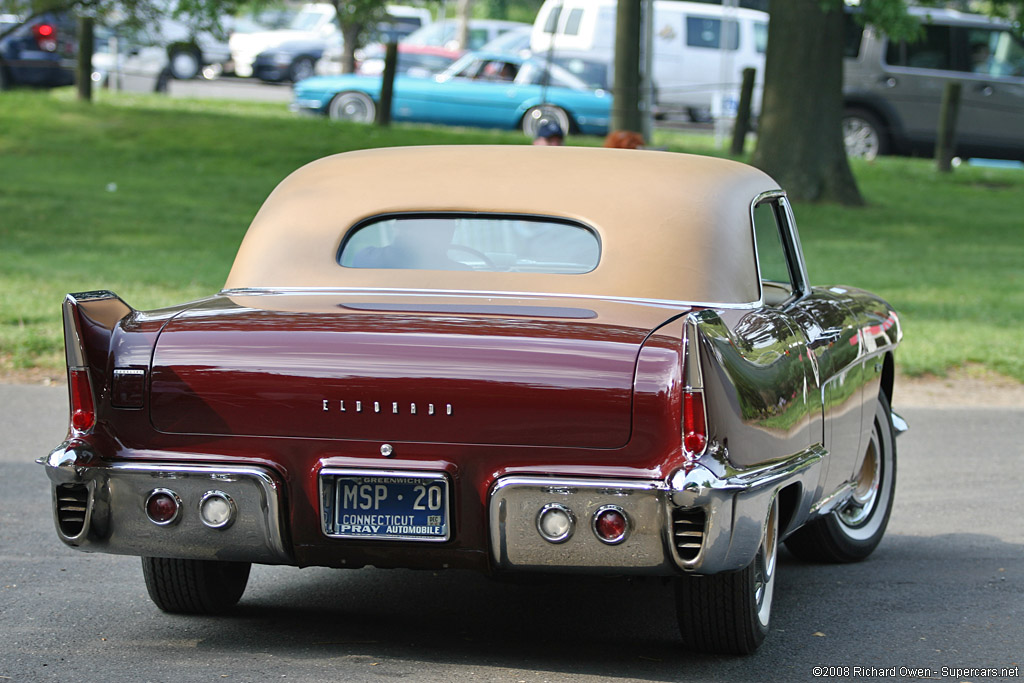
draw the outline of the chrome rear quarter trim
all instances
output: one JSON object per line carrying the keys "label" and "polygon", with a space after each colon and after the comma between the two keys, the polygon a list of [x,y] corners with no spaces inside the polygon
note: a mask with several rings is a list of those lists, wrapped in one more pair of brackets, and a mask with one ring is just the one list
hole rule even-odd
{"label": "chrome rear quarter trim", "polygon": [[[64,444],[41,460],[52,483],[55,519],[58,535],[64,543],[83,550],[120,554],[188,559],[243,561],[273,564],[291,562],[285,541],[281,487],[271,472],[260,467],[224,465],[186,465],[174,463],[121,463],[99,466],[86,466],[93,456],[82,446]],[[200,520],[199,507],[204,495],[213,489],[225,493],[238,508],[237,520],[227,528],[209,528]],[[76,486],[87,496],[85,522],[70,535],[58,518],[58,488]],[[171,490],[181,499],[181,517],[171,524],[159,526],[146,516],[146,500],[155,489]]]}

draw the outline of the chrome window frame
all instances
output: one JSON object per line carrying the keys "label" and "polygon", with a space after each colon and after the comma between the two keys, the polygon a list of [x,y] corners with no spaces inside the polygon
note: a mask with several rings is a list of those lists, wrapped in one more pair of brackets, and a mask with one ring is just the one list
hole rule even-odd
{"label": "chrome window frame", "polygon": [[776,204],[774,212],[780,232],[780,236],[792,279],[793,293],[785,303],[800,299],[808,295],[810,291],[802,249],[791,205],[784,190],[774,190],[758,194],[750,204],[750,224],[755,260],[757,267],[757,279],[760,297],[759,306],[765,306],[764,284],[761,274],[760,254],[758,249],[754,217],[754,212],[757,207],[767,202],[772,202]]}

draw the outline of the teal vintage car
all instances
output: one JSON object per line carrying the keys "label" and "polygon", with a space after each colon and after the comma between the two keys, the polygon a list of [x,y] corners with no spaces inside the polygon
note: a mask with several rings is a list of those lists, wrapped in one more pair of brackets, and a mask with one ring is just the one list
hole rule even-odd
{"label": "teal vintage car", "polygon": [[[555,120],[563,130],[592,135],[605,135],[608,131],[612,98],[608,85],[609,64],[582,56],[560,55],[527,58],[507,54],[477,52],[466,54],[441,73],[427,77],[397,75],[394,82],[392,120],[513,129],[519,127],[532,138],[542,121]],[[380,97],[381,77],[347,74],[335,76],[319,76],[299,81],[294,87],[293,110],[320,113],[335,119],[363,122],[373,122]]]}

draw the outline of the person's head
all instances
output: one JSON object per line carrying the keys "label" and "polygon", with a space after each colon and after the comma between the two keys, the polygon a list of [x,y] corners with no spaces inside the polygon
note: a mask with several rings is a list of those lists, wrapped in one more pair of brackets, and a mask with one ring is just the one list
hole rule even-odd
{"label": "person's head", "polygon": [[603,145],[606,148],[641,149],[644,147],[644,140],[642,135],[636,132],[625,130],[616,130],[608,134]]}
{"label": "person's head", "polygon": [[545,121],[538,128],[533,144],[543,146],[561,146],[564,142],[564,133],[559,124],[553,121]]}

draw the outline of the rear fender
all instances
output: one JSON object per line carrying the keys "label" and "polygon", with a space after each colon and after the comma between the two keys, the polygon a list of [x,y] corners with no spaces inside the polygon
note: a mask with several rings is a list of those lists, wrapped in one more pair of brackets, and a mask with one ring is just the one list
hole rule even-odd
{"label": "rear fender", "polygon": [[68,294],[63,305],[63,319],[65,339],[65,349],[72,423],[70,433],[77,436],[90,432],[95,423],[94,418],[86,429],[81,424],[75,426],[75,414],[84,410],[96,415],[100,400],[111,393],[107,381],[113,332],[121,320],[133,313],[133,309],[112,292],[102,290]]}

